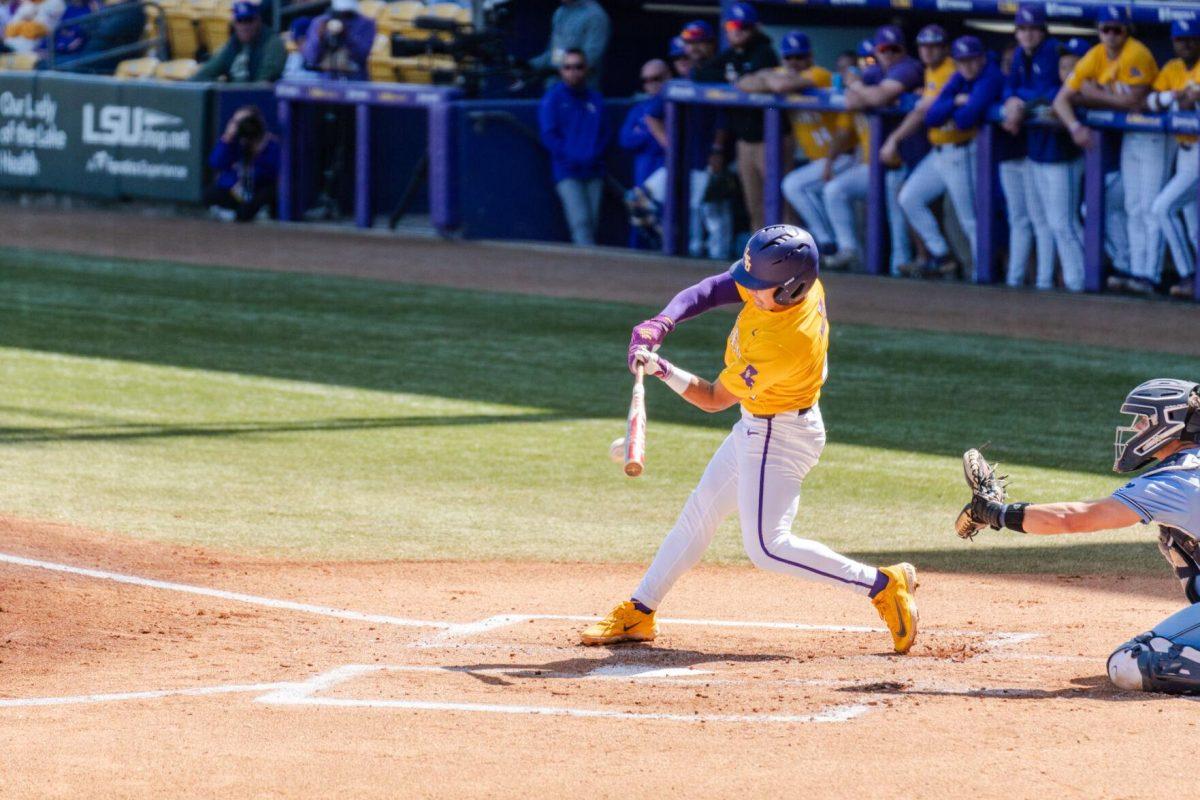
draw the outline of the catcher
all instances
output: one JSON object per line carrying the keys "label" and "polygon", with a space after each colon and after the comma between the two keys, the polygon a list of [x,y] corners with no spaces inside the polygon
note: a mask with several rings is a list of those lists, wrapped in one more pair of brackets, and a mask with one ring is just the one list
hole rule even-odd
{"label": "catcher", "polygon": [[971,539],[983,526],[1040,535],[1092,532],[1154,522],[1159,526],[1158,546],[1180,581],[1190,605],[1117,648],[1106,662],[1109,679],[1120,689],[1178,694],[1200,694],[1200,453],[1200,384],[1184,380],[1159,378],[1135,387],[1124,400],[1120,412],[1133,417],[1130,425],[1116,427],[1114,471],[1128,474],[1153,463],[1153,468],[1134,478],[1107,498],[1084,502],[1036,504],[1006,502],[1005,486],[976,449],[964,453],[964,471],[973,496],[955,521],[958,536]]}

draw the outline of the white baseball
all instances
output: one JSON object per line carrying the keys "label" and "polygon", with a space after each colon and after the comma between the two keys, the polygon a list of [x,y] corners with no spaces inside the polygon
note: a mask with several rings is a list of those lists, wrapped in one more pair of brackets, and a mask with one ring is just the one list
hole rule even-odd
{"label": "white baseball", "polygon": [[616,463],[623,463],[625,456],[626,441],[625,437],[619,437],[610,444],[609,453],[611,460]]}

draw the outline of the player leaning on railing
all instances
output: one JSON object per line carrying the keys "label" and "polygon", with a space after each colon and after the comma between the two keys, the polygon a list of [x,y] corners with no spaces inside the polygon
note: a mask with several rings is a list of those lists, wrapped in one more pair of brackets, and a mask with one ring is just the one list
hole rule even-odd
{"label": "player leaning on railing", "polygon": [[1038,535],[1093,532],[1155,522],[1159,527],[1158,547],[1178,577],[1190,606],[1160,622],[1152,630],[1131,639],[1111,654],[1108,660],[1108,677],[1121,689],[1175,693],[1200,693],[1200,456],[1200,383],[1177,379],[1153,379],[1136,386],[1125,398],[1120,412],[1132,416],[1131,425],[1116,428],[1114,472],[1129,473],[1154,465],[1106,498],[1091,501],[1036,504],[1006,502],[1005,487],[975,449],[964,454],[964,469],[973,497],[960,513],[956,526],[959,536],[971,539],[984,526]]}

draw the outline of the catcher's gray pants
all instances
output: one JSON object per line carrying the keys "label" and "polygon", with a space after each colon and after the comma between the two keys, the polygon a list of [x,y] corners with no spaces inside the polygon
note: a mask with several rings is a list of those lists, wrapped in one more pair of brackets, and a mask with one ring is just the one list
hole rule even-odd
{"label": "catcher's gray pants", "polygon": [[655,610],[679,577],[699,562],[721,522],[736,510],[740,519],[744,549],[752,562],[760,568],[838,586],[866,595],[878,577],[877,569],[842,556],[819,542],[795,537],[790,531],[798,509],[801,482],[818,460],[826,440],[820,408],[814,407],[802,415],[795,411],[778,414],[772,419],[757,418],[745,412],[718,449],[632,597]]}

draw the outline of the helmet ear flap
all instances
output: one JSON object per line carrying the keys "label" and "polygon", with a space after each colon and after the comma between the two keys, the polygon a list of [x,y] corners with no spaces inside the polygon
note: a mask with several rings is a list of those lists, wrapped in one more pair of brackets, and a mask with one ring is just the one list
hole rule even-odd
{"label": "helmet ear flap", "polygon": [[774,297],[775,302],[780,305],[793,305],[804,294],[807,288],[806,282],[801,277],[797,276],[792,278],[777,288]]}

